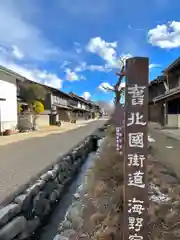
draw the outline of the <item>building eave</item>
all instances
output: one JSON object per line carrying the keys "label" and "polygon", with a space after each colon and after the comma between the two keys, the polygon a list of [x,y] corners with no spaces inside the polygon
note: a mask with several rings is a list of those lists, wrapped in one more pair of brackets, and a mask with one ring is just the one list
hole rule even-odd
{"label": "building eave", "polygon": [[156,85],[160,83],[163,83],[166,79],[166,77],[162,75],[160,76],[159,76],[155,79],[149,82],[149,86]]}
{"label": "building eave", "polygon": [[19,80],[24,82],[27,81],[27,82],[37,84],[44,87],[45,88],[53,92],[57,92],[57,94],[60,94],[70,99],[75,99],[84,103],[85,104],[94,106],[99,108],[99,106],[93,102],[89,101],[90,100],[85,100],[85,99],[73,93],[72,93],[73,95],[69,94],[71,93],[66,93],[56,88],[54,88],[44,84],[36,82],[26,78],[19,74],[11,70],[0,65],[0,72],[3,72],[11,76],[13,76]]}
{"label": "building eave", "polygon": [[65,96],[70,99],[73,99],[69,94],[62,91],[58,89],[44,84],[37,82],[27,79],[26,80],[30,83],[31,83],[39,85],[47,89],[47,90],[51,90],[50,91],[58,94],[61,95]]}
{"label": "building eave", "polygon": [[15,76],[17,78],[22,81],[24,81],[26,78],[19,74],[9,69],[4,67],[1,65],[0,66],[0,72],[3,72],[11,76]]}
{"label": "building eave", "polygon": [[180,57],[177,58],[177,59],[170,64],[169,65],[168,67],[163,70],[163,73],[167,73],[177,67],[180,66]]}
{"label": "building eave", "polygon": [[19,97],[17,97],[17,102],[18,102],[23,105],[28,105],[28,103],[24,101],[24,100]]}
{"label": "building eave", "polygon": [[162,100],[166,100],[167,98],[172,97],[172,96],[177,94],[180,93],[180,85],[179,87],[172,89],[168,91],[164,94],[154,98],[152,101],[155,103]]}
{"label": "building eave", "polygon": [[69,95],[73,97],[75,99],[76,99],[81,102],[87,105],[92,105],[92,106],[95,104],[89,101],[90,100],[85,100],[85,99],[77,95],[72,92],[70,92]]}
{"label": "building eave", "polygon": [[68,98],[72,99],[72,97],[67,93],[63,92],[60,90],[56,88],[54,88],[50,86],[34,81],[26,78],[27,77],[24,77],[21,75],[11,70],[0,65],[0,72],[3,72],[11,76],[13,76],[17,78],[18,80],[23,81],[28,81],[26,82],[37,84],[46,88],[47,89],[54,91],[63,95],[64,96],[68,97]]}
{"label": "building eave", "polygon": [[52,104],[58,108],[67,109],[72,109],[72,107],[59,104]]}
{"label": "building eave", "polygon": [[77,110],[87,112],[91,112],[88,110],[76,107],[73,107],[73,110]]}

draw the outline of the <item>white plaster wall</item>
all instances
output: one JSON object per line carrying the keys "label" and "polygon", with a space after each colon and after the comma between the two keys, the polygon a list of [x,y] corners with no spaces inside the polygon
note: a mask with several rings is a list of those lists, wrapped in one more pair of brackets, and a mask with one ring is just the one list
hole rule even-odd
{"label": "white plaster wall", "polygon": [[49,120],[50,122],[49,117],[49,115],[47,114],[39,114],[39,115],[36,121],[37,125],[37,127],[45,126],[49,126]]}
{"label": "white plaster wall", "polygon": [[82,104],[82,109],[84,109],[85,111],[86,107],[85,104]]}
{"label": "white plaster wall", "polygon": [[3,73],[4,74],[0,74],[0,98],[4,98],[7,100],[3,101],[0,101],[0,111],[1,115],[0,118],[2,131],[6,130],[7,129],[15,129],[17,125],[17,118],[18,120],[17,113],[17,92],[16,79],[10,76]]}
{"label": "white plaster wall", "polygon": [[180,128],[180,114],[178,114],[178,128]]}
{"label": "white plaster wall", "polygon": [[78,102],[78,108],[82,108],[82,106],[80,102]]}
{"label": "white plaster wall", "polygon": [[78,102],[78,108],[84,109],[85,111],[86,107],[85,104]]}
{"label": "white plaster wall", "polygon": [[170,127],[178,127],[178,114],[168,114],[167,117],[167,126]]}

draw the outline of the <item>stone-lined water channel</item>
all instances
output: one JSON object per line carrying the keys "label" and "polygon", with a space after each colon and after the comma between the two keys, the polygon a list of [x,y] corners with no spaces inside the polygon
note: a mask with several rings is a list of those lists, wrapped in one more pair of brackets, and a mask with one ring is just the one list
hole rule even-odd
{"label": "stone-lined water channel", "polygon": [[[67,230],[63,232],[64,228],[62,229],[63,226],[67,228],[67,224],[71,223],[72,218],[76,219],[76,211],[79,214],[82,203],[77,203],[77,193],[75,198],[74,194],[79,190],[80,185],[86,186],[83,179],[88,168],[92,165],[93,161],[100,150],[97,143],[102,142],[97,140],[106,136],[106,130],[109,126],[106,124],[103,128],[98,128],[94,133],[88,136],[81,142],[76,145],[76,146],[50,166],[45,169],[37,175],[28,183],[23,186],[9,199],[0,208],[0,240],[23,240],[28,239],[37,240],[46,239],[51,240],[56,239],[61,239],[62,232],[67,237]],[[76,233],[75,224],[70,231]],[[80,208],[76,208],[78,204]],[[65,221],[66,227],[64,224]]]}
{"label": "stone-lined water channel", "polygon": [[[74,195],[79,187],[79,186],[83,184],[83,181],[87,171],[92,165],[95,159],[96,152],[92,152],[88,157],[84,164],[82,166],[79,172],[72,183],[69,187],[68,190],[61,199],[59,203],[56,207],[54,211],[51,215],[46,224],[40,231],[37,236],[34,236],[33,239],[40,240],[53,240],[55,237],[58,231],[60,224],[64,219],[67,211],[70,205],[73,203],[74,199]],[[98,141],[98,146],[100,146],[102,139]]]}

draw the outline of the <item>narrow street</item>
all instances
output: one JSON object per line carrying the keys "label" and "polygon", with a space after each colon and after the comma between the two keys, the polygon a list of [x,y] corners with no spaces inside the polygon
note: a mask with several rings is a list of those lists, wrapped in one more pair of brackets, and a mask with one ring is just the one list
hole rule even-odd
{"label": "narrow street", "polygon": [[177,139],[170,137],[163,132],[163,130],[158,129],[157,130],[156,125],[149,125],[149,134],[152,140],[149,145],[153,147],[153,153],[157,159],[159,161],[160,161],[170,167],[176,174],[180,179],[180,141]]}
{"label": "narrow street", "polygon": [[29,139],[22,141],[12,143],[4,146],[0,146],[0,203],[8,196],[16,190],[22,185],[45,168],[56,161],[59,156],[67,152],[74,146],[79,142],[83,140],[86,136],[90,134],[96,129],[104,124],[107,120],[97,120],[77,129],[66,132],[52,134],[42,137],[38,137]]}

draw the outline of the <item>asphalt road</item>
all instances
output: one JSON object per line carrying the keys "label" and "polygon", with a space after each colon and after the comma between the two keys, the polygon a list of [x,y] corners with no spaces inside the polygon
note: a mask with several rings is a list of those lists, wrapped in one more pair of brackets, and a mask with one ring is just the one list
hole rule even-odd
{"label": "asphalt road", "polygon": [[90,134],[96,129],[104,124],[106,120],[99,120],[92,122],[85,126],[66,132],[55,134],[51,134],[47,136],[43,137],[38,137],[25,140],[6,145],[7,146],[0,146],[0,203],[8,196],[18,189],[19,187],[28,182],[31,178],[37,174],[49,165],[55,162],[59,156],[67,152],[74,146],[79,142],[83,140],[86,136]]}

